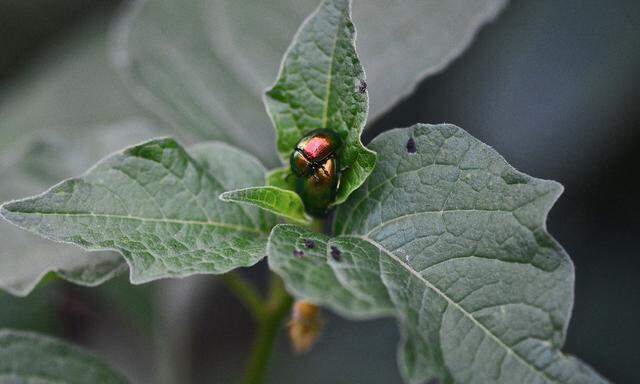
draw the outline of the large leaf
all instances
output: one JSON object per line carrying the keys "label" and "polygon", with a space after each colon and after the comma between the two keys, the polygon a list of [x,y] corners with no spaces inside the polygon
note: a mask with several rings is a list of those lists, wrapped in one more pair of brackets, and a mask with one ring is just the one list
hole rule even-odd
{"label": "large leaf", "polygon": [[[123,146],[131,144],[154,135],[156,131],[142,120],[128,120],[112,124],[101,124],[78,127],[58,127],[46,133],[35,133],[22,138],[11,147],[0,152],[0,178],[5,181],[0,185],[0,202],[36,193],[59,180],[77,173],[103,156]],[[53,243],[1,221],[0,226],[0,288],[21,296],[27,294],[42,277],[52,271],[64,278],[79,284],[93,286],[101,283],[117,273],[126,269],[126,264],[120,255],[112,252],[100,252],[89,254],[75,247]]]}
{"label": "large leaf", "polygon": [[[417,125],[409,129],[391,131],[375,139],[370,146],[379,153],[380,160],[369,180],[336,212],[334,228],[339,237],[332,239],[292,226],[278,226],[272,232],[268,249],[270,266],[281,275],[294,293],[350,315],[362,315],[362,305],[367,305],[365,313],[387,312],[392,309],[399,322],[403,337],[400,365],[408,383],[421,383],[436,379],[442,382],[555,383],[600,383],[606,381],[582,362],[559,352],[564,340],[573,302],[573,265],[565,252],[545,230],[546,215],[563,188],[557,183],[533,178],[514,170],[498,153],[453,125]],[[295,257],[292,251],[301,249],[310,239],[320,245],[316,254],[306,250],[303,257]]]}
{"label": "large leaf", "polygon": [[[137,98],[159,115],[180,129],[186,128],[204,138],[226,139],[256,154],[269,166],[277,165],[273,143],[273,133],[260,101],[263,89],[272,83],[282,57],[300,23],[318,4],[319,0],[274,0],[250,2],[233,0],[148,0],[139,2],[132,7],[118,29],[114,58]],[[468,46],[479,27],[496,16],[507,0],[408,0],[397,2],[382,0],[355,1],[354,18],[359,30],[358,50],[366,71],[371,95],[370,116],[376,118],[410,92],[421,79],[445,67]]]}
{"label": "large leaf", "polygon": [[368,105],[368,93],[364,85],[364,74],[355,50],[355,31],[350,19],[350,0],[326,0],[303,24],[293,40],[284,58],[276,84],[265,93],[265,104],[275,127],[277,149],[282,160],[286,162],[296,144],[303,136],[316,129],[329,129],[338,133],[343,140],[343,146],[339,153],[339,166],[347,169],[342,173],[335,204],[341,203],[362,184],[375,166],[375,153],[365,148],[361,142],[360,135],[365,123]]}
{"label": "large leaf", "polygon": [[[52,42],[49,50],[45,52],[25,69],[21,76],[17,76],[10,86],[3,86],[0,92],[0,151],[9,150],[27,135],[39,135],[56,136],[52,132],[60,128],[67,129],[71,127],[98,127],[141,116],[140,112],[126,88],[121,85],[116,71],[109,65],[106,36],[108,20],[92,17],[73,29],[61,39]],[[90,148],[84,148],[88,153]],[[83,167],[90,165],[85,163]]]}
{"label": "large leaf", "polygon": [[[107,154],[126,146],[159,134],[157,129],[138,117],[138,112],[126,90],[120,85],[115,71],[108,65],[106,39],[107,20],[90,19],[74,28],[64,41],[53,41],[53,48],[25,70],[25,76],[17,78],[12,87],[4,87],[0,94],[0,179],[0,202],[37,193],[60,180],[78,174]],[[122,257],[113,252],[102,252],[89,255],[75,247],[50,242],[0,220],[0,288],[18,295],[26,295],[42,277],[53,270],[68,280],[87,285],[96,285],[127,267]]]}
{"label": "large leaf", "polygon": [[60,340],[36,334],[9,330],[0,330],[0,383],[9,384],[23,383],[28,384],[83,384],[90,383],[113,384],[123,384],[129,382],[119,374],[113,371],[105,364],[83,350]]}
{"label": "large leaf", "polygon": [[[140,283],[163,277],[174,277],[200,273],[223,273],[237,267],[253,265],[265,255],[266,234],[274,223],[273,218],[258,209],[225,203],[218,199],[218,195],[225,190],[258,183],[264,179],[265,170],[257,160],[246,154],[222,144],[201,145],[195,148],[193,158],[172,139],[157,139],[135,146],[110,156],[97,164],[81,177],[67,180],[38,196],[8,203],[0,207],[0,213],[8,220],[21,227],[53,240],[76,244],[88,250],[114,249],[122,253],[130,266],[131,282]],[[234,164],[240,171],[232,173],[216,172],[223,164]]]}

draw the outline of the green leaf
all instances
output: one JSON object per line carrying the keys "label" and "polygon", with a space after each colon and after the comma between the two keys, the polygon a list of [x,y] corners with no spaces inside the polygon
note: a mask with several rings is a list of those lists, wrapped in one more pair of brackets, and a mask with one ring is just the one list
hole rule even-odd
{"label": "green leaf", "polygon": [[364,73],[355,50],[355,31],[350,19],[350,0],[326,0],[301,26],[283,60],[277,82],[265,94],[265,103],[276,130],[276,146],[282,160],[286,161],[297,143],[303,136],[316,129],[329,129],[338,133],[344,142],[339,158],[340,167],[347,168],[342,174],[335,204],[340,204],[363,183],[375,166],[375,153],[364,147],[360,139],[360,135],[366,120],[368,105],[367,90],[359,86],[365,82]]}
{"label": "green leaf", "polygon": [[83,384],[90,383],[113,384],[123,384],[128,382],[124,377],[110,369],[107,365],[85,351],[77,347],[57,339],[32,333],[7,330],[0,330],[0,383],[59,384]]}
{"label": "green leaf", "polygon": [[[318,6],[319,0],[264,0],[250,3],[236,0],[150,0],[143,2],[135,2],[119,25],[113,57],[124,78],[136,97],[164,120],[181,130],[190,130],[200,137],[226,140],[255,154],[269,167],[277,165],[272,131],[260,100],[263,90],[272,83],[282,57],[298,26]],[[354,3],[354,18],[359,31],[358,51],[367,73],[370,95],[370,117],[376,119],[411,92],[422,79],[443,69],[469,45],[480,26],[493,19],[506,4],[506,0],[405,0],[398,2],[383,0],[367,0]],[[398,65],[398,58],[402,58],[402,65]]]}
{"label": "green leaf", "polygon": [[271,186],[277,187],[282,189],[294,191],[295,189],[295,178],[291,172],[290,167],[283,167],[270,170],[267,174],[265,180],[266,185]]}
{"label": "green leaf", "polygon": [[242,203],[256,206],[280,216],[284,217],[294,222],[306,225],[310,224],[312,220],[305,212],[304,204],[298,195],[294,191],[286,190],[276,187],[268,186],[262,187],[252,187],[225,192],[220,195],[220,199],[224,201]]}
{"label": "green leaf", "polygon": [[[494,150],[453,125],[418,125],[411,128],[386,132],[370,144],[379,155],[378,165],[366,183],[337,209],[334,226],[338,238],[324,240],[317,255],[293,257],[293,251],[303,240],[318,235],[290,226],[278,226],[272,231],[268,248],[270,266],[281,275],[293,293],[352,315],[362,314],[359,307],[352,308],[347,301],[359,300],[382,312],[392,308],[401,328],[400,367],[408,383],[423,383],[433,379],[441,382],[558,383],[602,383],[607,382],[584,363],[559,351],[564,341],[573,301],[574,267],[563,248],[547,233],[545,223],[548,212],[563,189],[557,182],[537,179],[516,171]],[[323,293],[330,284],[331,292]]]}
{"label": "green leaf", "polygon": [[[14,224],[52,240],[76,244],[88,250],[116,249],[128,261],[132,283],[140,283],[159,278],[185,276],[197,273],[223,273],[238,267],[253,265],[265,255],[266,234],[275,222],[273,217],[255,208],[222,203],[217,196],[225,190],[263,182],[265,169],[253,157],[220,144],[201,145],[195,148],[193,158],[172,139],[157,139],[129,148],[108,157],[97,164],[81,177],[64,181],[41,195],[4,204],[0,209],[0,213]],[[213,174],[213,170],[220,169],[220,159],[224,159],[224,164],[236,164],[241,172]]]}
{"label": "green leaf", "polygon": [[[146,122],[139,120],[128,120],[110,124],[83,125],[79,127],[57,127],[49,133],[26,134],[11,147],[0,151],[0,178],[6,181],[0,184],[0,201],[37,193],[61,179],[77,174],[101,157],[117,149],[157,134]],[[23,296],[29,293],[40,279],[52,271],[65,279],[81,285],[94,286],[101,283],[126,269],[126,263],[121,256],[114,252],[95,252],[90,254],[72,246],[61,244],[55,244],[0,220],[0,236],[2,243],[0,250],[0,288],[13,294]]]}
{"label": "green leaf", "polygon": [[[109,64],[107,54],[106,34],[108,19],[89,17],[86,21],[72,28],[67,36],[25,69],[25,75],[0,90],[0,180],[0,202],[37,193],[58,181],[78,174],[106,155],[118,149],[161,134],[157,127],[140,118],[140,113],[125,87],[120,84],[117,74]],[[93,286],[126,269],[126,262],[116,252],[95,252],[90,254],[72,246],[53,243],[0,220],[0,289],[22,296],[28,294],[43,276],[53,276],[52,270],[65,279],[81,284]]]}
{"label": "green leaf", "polygon": [[292,225],[278,225],[273,229],[270,237],[267,251],[270,268],[284,279],[288,290],[295,295],[317,304],[327,305],[345,317],[356,319],[365,319],[385,315],[391,315],[395,312],[385,288],[381,283],[377,265],[369,265],[368,260],[363,260],[366,264],[358,272],[367,283],[363,286],[358,282],[354,281],[353,287],[343,279],[344,275],[338,273],[333,269],[338,264],[331,264],[327,253],[331,239],[325,235]]}

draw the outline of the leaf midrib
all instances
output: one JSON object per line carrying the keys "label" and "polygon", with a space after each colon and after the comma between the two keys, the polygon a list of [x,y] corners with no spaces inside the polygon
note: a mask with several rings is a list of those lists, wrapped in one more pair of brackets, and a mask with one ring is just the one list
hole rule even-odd
{"label": "leaf midrib", "polygon": [[[337,46],[338,37],[342,30],[343,22],[339,22],[337,26],[336,32],[332,42],[332,46],[328,71],[327,76],[327,84],[325,93],[325,97],[323,101],[323,107],[321,123],[322,128],[327,128],[329,100],[331,91],[331,86],[333,79],[333,70],[335,58],[335,53]],[[345,12],[341,12],[342,15]]]}
{"label": "leaf midrib", "polygon": [[382,252],[395,261],[412,275],[416,277],[426,285],[427,287],[440,296],[450,305],[451,305],[458,310],[482,331],[495,341],[500,346],[505,349],[507,354],[511,354],[526,367],[533,372],[542,377],[546,381],[554,383],[560,383],[549,376],[545,372],[538,369],[527,361],[521,356],[501,340],[492,332],[472,316],[472,314],[467,311],[443,292],[431,283],[419,273],[383,246],[367,236],[354,236],[354,237],[359,238],[372,244]]}
{"label": "leaf midrib", "polygon": [[264,234],[262,230],[245,226],[208,220],[190,220],[163,218],[150,218],[127,215],[122,215],[98,213],[88,213],[46,212],[29,212],[11,211],[7,209],[6,212],[19,213],[26,215],[55,216],[78,217],[90,217],[110,219],[120,219],[159,223],[185,225],[190,225],[211,226],[231,229],[239,231]]}

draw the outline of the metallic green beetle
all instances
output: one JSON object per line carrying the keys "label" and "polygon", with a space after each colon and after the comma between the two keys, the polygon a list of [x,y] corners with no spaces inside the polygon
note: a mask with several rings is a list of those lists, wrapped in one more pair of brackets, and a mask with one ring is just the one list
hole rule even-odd
{"label": "metallic green beetle", "polygon": [[290,159],[291,169],[296,178],[295,189],[304,202],[307,212],[314,216],[322,217],[327,213],[329,204],[334,201],[339,184],[340,174],[338,155],[342,147],[342,141],[336,132],[325,129],[320,129],[311,132],[298,141],[292,153]]}

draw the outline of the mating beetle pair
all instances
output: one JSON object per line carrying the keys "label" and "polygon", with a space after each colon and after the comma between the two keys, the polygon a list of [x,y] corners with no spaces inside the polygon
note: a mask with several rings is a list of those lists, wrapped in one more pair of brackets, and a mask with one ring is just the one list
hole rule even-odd
{"label": "mating beetle pair", "polygon": [[341,170],[339,166],[338,152],[342,149],[342,141],[336,132],[326,129],[319,129],[311,132],[298,141],[290,157],[290,164],[292,172],[296,176],[295,189],[303,201],[308,212],[315,216],[324,216],[327,212],[329,204],[334,201],[339,184]]}

